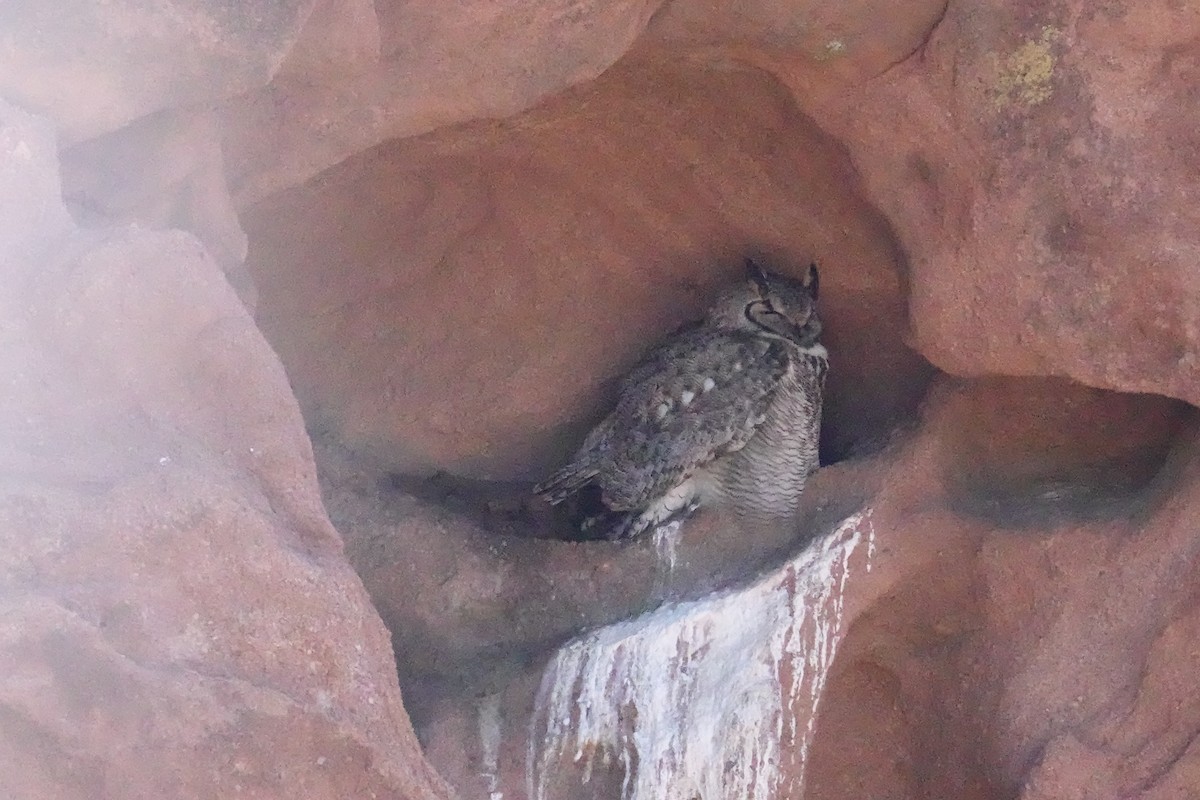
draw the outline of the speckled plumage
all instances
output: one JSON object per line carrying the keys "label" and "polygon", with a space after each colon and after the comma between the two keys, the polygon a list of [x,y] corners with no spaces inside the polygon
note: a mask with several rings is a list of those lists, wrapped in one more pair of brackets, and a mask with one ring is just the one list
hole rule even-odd
{"label": "speckled plumage", "polygon": [[555,504],[584,491],[595,494],[601,507],[583,523],[600,527],[602,534],[615,539],[640,535],[711,502],[726,503],[745,516],[784,518],[795,510],[807,476],[816,468],[823,388],[827,362],[824,348],[817,341],[822,328],[815,310],[817,275],[814,265],[803,282],[767,274],[748,261],[748,280],[724,292],[703,322],[687,327],[654,350],[623,379],[616,408],[592,431],[567,465],[534,489]]}

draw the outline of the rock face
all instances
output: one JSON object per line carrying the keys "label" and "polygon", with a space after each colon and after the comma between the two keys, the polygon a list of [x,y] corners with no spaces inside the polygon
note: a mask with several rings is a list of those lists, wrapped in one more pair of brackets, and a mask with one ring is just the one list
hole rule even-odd
{"label": "rock face", "polygon": [[388,638],[320,505],[310,447],[282,368],[214,264],[191,236],[125,229],[86,233],[75,228],[59,199],[50,126],[6,105],[0,107],[0,261],[4,266],[2,371],[7,382],[0,424],[1,581],[6,588],[0,631],[0,781],[11,798],[282,796],[445,797],[449,793],[423,761],[403,709]]}
{"label": "rock face", "polygon": [[[703,636],[619,637],[672,618],[671,602],[710,620],[718,601],[763,585],[792,591],[805,548],[849,518],[871,519],[870,569],[849,569],[811,737],[749,742],[746,752],[780,754],[779,786],[804,784],[806,798],[1171,798],[1200,796],[1195,692],[1200,491],[1197,303],[1200,11],[1187,2],[959,2],[532,2],[280,2],[247,6],[203,0],[56,6],[18,0],[0,12],[0,375],[0,583],[0,794],[6,797],[451,797],[445,778],[464,797],[616,797],[632,784],[622,766],[668,752],[636,743],[678,682],[607,693],[604,679],[696,643],[697,658],[730,649]],[[661,335],[697,314],[750,253],[787,273],[819,261],[832,364],[821,469],[792,528],[754,532],[716,510],[700,514],[675,540],[627,545],[550,541],[553,513],[528,501],[529,482],[555,467],[612,398],[612,381]],[[815,631],[773,607],[758,611],[743,651],[770,653]],[[749,779],[763,773],[723,764],[704,736],[735,703],[657,741],[698,743],[687,764]],[[595,682],[559,693],[559,713],[586,698],[596,717],[547,720],[538,686],[563,663]],[[531,719],[586,751],[533,761],[555,774],[529,784]],[[789,687],[798,661],[771,657],[750,666]],[[691,775],[674,772],[670,790],[687,797]],[[728,791],[706,772],[706,800]]]}
{"label": "rock face", "polygon": [[[861,545],[841,592],[842,640],[824,693],[804,776],[807,797],[1175,797],[1194,791],[1192,742],[1200,728],[1200,713],[1172,683],[1194,666],[1187,632],[1195,613],[1196,539],[1187,520],[1196,515],[1196,415],[1189,406],[1159,397],[1123,395],[1045,379],[938,382],[925,407],[918,430],[878,456],[823,471],[807,492],[801,532],[831,532],[835,526],[821,509],[858,507],[869,517],[873,548]],[[424,724],[431,754],[450,778],[469,792],[484,791],[487,775],[506,793],[521,796],[531,761],[504,745],[487,768],[483,711],[502,722],[503,741],[524,736],[545,662],[534,659],[528,676],[445,705]],[[582,750],[596,766],[589,784],[567,758],[555,775],[539,777],[567,796],[598,797],[621,791],[623,769],[599,766],[596,752]],[[689,682],[703,675],[703,648],[660,669],[680,679],[679,697],[687,697]],[[686,535],[678,551],[679,565],[704,557],[710,538]],[[638,687],[626,713],[631,720],[658,713],[661,703],[636,710],[648,690]],[[782,579],[794,565],[786,560],[759,579],[733,580],[734,587]],[[633,744],[633,753],[611,752],[614,765],[650,755]],[[594,653],[571,655],[577,661],[602,660],[610,645],[593,644]],[[613,709],[581,710],[592,727]],[[601,644],[622,633],[599,633]],[[700,614],[718,613],[721,599]],[[1136,429],[1116,422],[1137,418]]]}
{"label": "rock face", "polygon": [[74,0],[52,6],[32,0],[16,0],[0,12],[5,41],[0,53],[0,95],[54,119],[66,144],[79,142],[117,129],[138,118],[160,110],[201,105],[223,100],[266,84],[290,48],[313,5],[313,0],[286,0],[250,7],[227,3],[168,0],[150,9],[138,2],[91,3]]}
{"label": "rock face", "polygon": [[1076,2],[1053,4],[964,2],[947,4],[944,16],[915,53],[847,96],[846,102],[830,101],[820,118],[846,143],[863,175],[868,194],[894,226],[909,258],[912,279],[911,312],[915,346],[940,368],[959,374],[1061,374],[1092,385],[1200,401],[1197,285],[1193,279],[1200,216],[1196,181],[1182,180],[1200,153],[1200,137],[1188,111],[1197,101],[1199,8],[1171,2],[1095,4]]}
{"label": "rock face", "polygon": [[[1195,513],[1196,418],[1192,408],[1156,397],[1117,395],[1050,380],[994,380],[941,386],[928,401],[920,432],[896,459],[871,507],[881,546],[874,587],[866,580],[846,605],[860,608],[831,677],[811,768],[810,790],[818,797],[874,792],[880,797],[1172,797],[1193,781],[1195,755],[1186,750],[1200,724],[1192,709],[1161,717],[1149,697],[1183,699],[1159,682],[1171,679],[1150,665],[1170,651],[1176,664],[1192,660],[1178,649],[1177,630],[1191,616],[1197,542],[1184,520]],[[842,749],[848,736],[857,741],[862,762],[847,764]],[[973,472],[991,477],[985,484],[961,479]],[[1138,419],[1136,429],[1116,422]]]}
{"label": "rock face", "polygon": [[[246,94],[222,107],[235,193],[241,203],[249,203],[309,178],[327,167],[386,140],[420,135],[447,125],[480,118],[500,119],[524,110],[552,94],[597,76],[624,54],[645,26],[657,3],[640,0],[599,1],[559,0],[523,0],[502,4],[481,0],[457,3],[452,14],[437,0],[401,3],[375,3],[373,9],[361,9],[362,3],[321,3],[337,9],[334,23],[325,22],[333,14],[316,15],[303,43],[316,39],[327,52],[329,31],[344,34],[356,26],[368,49],[378,42],[378,60],[355,54],[330,70],[298,56],[264,92]],[[336,37],[334,47],[345,50],[348,40]]]}

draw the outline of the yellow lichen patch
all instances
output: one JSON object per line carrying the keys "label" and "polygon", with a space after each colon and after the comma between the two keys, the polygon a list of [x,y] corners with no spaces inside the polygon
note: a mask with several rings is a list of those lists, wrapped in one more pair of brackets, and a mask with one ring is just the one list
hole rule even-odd
{"label": "yellow lichen patch", "polygon": [[993,109],[998,111],[1016,105],[1028,109],[1049,99],[1053,91],[1055,60],[1051,47],[1054,40],[1061,35],[1061,30],[1051,26],[1043,26],[1039,37],[1027,41],[1006,57],[994,59],[994,77],[990,91]]}

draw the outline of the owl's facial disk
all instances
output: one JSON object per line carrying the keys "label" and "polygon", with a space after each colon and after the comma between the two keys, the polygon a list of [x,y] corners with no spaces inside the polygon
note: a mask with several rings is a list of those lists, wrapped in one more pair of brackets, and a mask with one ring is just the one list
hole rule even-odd
{"label": "owl's facial disk", "polygon": [[803,347],[814,346],[821,333],[822,327],[815,310],[818,282],[818,277],[815,265],[811,265],[802,283],[765,273],[752,262],[747,261],[748,275],[747,287],[750,293],[750,299],[743,311],[746,320],[753,325],[773,335],[790,340]]}
{"label": "owl's facial disk", "polygon": [[803,347],[814,345],[820,335],[822,329],[820,321],[810,307],[801,319],[794,319],[774,307],[768,300],[754,300],[745,307],[745,316],[752,324],[774,335],[793,341]]}

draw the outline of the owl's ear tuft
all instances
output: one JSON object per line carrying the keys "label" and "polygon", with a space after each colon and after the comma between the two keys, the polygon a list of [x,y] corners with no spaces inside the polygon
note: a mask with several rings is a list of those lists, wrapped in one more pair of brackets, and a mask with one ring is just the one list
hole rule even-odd
{"label": "owl's ear tuft", "polygon": [[815,263],[811,263],[803,281],[803,285],[814,301],[818,299],[819,277],[817,266]]}
{"label": "owl's ear tuft", "polygon": [[769,284],[767,276],[764,270],[751,258],[746,258],[745,263],[747,280],[751,281],[756,285],[760,292],[765,294],[769,288]]}

